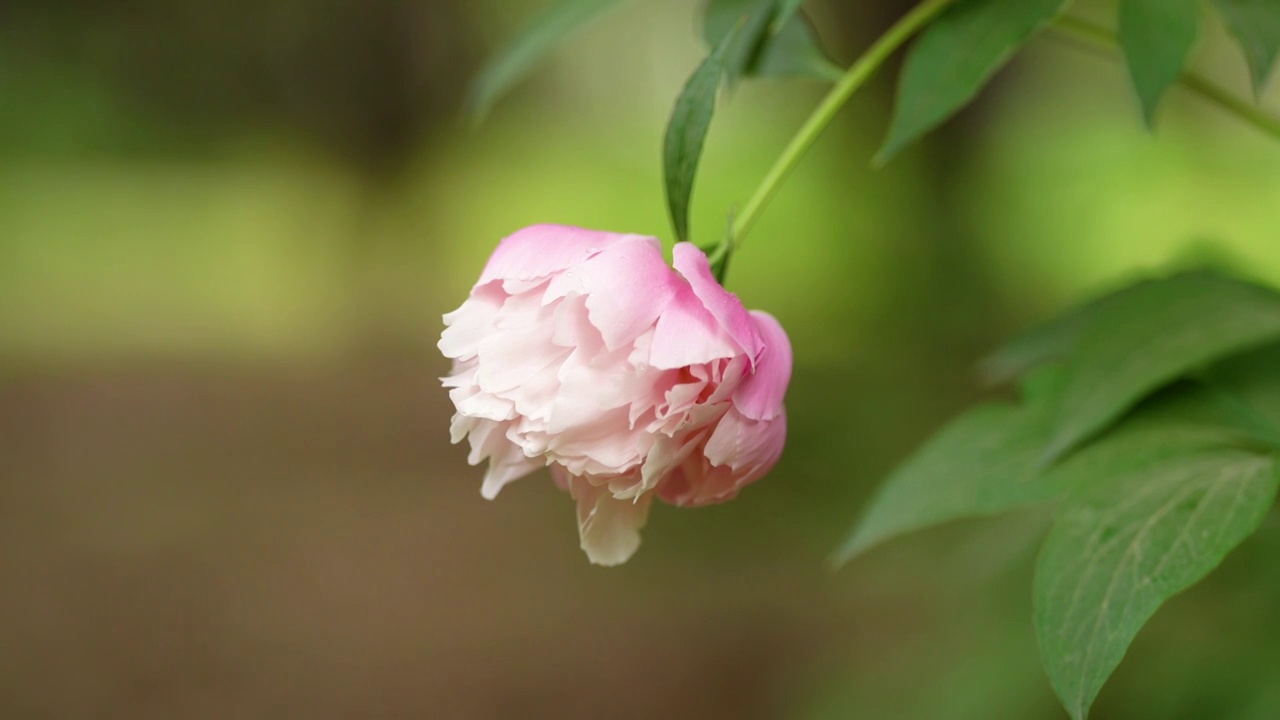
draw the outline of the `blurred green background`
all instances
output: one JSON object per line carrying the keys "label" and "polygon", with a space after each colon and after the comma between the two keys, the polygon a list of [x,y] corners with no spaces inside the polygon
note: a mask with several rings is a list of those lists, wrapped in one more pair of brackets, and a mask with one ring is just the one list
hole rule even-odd
{"label": "blurred green background", "polygon": [[[466,82],[481,62],[549,2],[482,0],[129,0],[7,0],[0,28],[0,718],[632,718],[963,719],[1064,717],[1040,671],[1030,620],[1030,569],[1046,512],[961,524],[898,541],[831,575],[822,566],[884,473],[951,415],[982,394],[973,363],[1011,331],[1152,268],[1207,260],[1280,281],[1280,145],[1176,90],[1153,137],[1144,131],[1120,65],[1064,42],[1041,39],[963,116],[880,172],[868,166],[891,109],[891,73],[854,100],[769,208],[732,267],[729,289],[781,318],[795,345],[788,452],[774,473],[730,504],[703,510],[655,509],[638,556],[619,570],[590,567],[578,549],[572,503],[540,473],[485,503],[463,449],[448,445],[449,402],[435,379],[447,370],[434,348],[442,313],[458,306],[497,239],[529,223],[554,222],[668,237],[658,164],[665,113],[700,55],[694,2],[630,0],[581,31],[475,131],[460,120]],[[1206,583],[1172,601],[1143,633],[1098,703],[1095,718],[1280,718],[1279,522],[1271,521]],[[715,121],[694,202],[694,234],[711,242],[824,91],[812,83],[758,82],[737,88]],[[835,58],[847,63],[906,3],[808,3]],[[1195,65],[1245,94],[1244,62],[1216,26],[1202,38]],[[1081,7],[1105,18],[1107,2]],[[1265,102],[1280,113],[1280,86]]]}

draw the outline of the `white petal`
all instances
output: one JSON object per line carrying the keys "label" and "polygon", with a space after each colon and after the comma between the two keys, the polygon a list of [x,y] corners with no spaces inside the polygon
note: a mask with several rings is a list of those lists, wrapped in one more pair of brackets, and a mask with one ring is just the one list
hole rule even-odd
{"label": "white petal", "polygon": [[512,459],[508,462],[500,462],[496,456],[490,459],[490,464],[483,481],[481,493],[485,499],[494,500],[504,486],[529,474],[543,467],[542,463],[524,457],[523,453],[517,450],[514,456],[507,456]]}
{"label": "white petal", "polygon": [[596,487],[583,477],[569,476],[569,487],[571,495],[577,500],[580,546],[594,565],[613,566],[626,562],[636,551],[641,543],[640,532],[647,520],[648,511],[652,501],[652,493],[646,493],[633,501],[616,499],[605,487]]}
{"label": "white petal", "polygon": [[669,473],[687,459],[698,444],[696,438],[687,438],[683,443],[664,436],[658,435],[642,467],[641,476],[641,482],[634,492],[642,492],[653,488]]}
{"label": "white petal", "polygon": [[446,327],[437,346],[444,356],[454,359],[470,358],[476,355],[481,342],[495,332],[497,316],[507,295],[499,289],[490,287],[482,288],[478,287],[473,291],[471,296],[456,310],[443,316],[443,320]]}
{"label": "white petal", "polygon": [[451,444],[457,444],[463,440],[481,421],[480,419],[468,416],[461,413],[455,413],[451,421]]}
{"label": "white petal", "polygon": [[511,401],[469,388],[456,388],[450,391],[450,397],[459,413],[470,416],[497,421],[512,420],[516,417],[514,405]]}

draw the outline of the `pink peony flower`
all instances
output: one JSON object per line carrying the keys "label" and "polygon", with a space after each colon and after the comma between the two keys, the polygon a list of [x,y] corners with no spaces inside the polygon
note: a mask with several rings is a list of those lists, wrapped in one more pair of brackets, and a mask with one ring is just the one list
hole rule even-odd
{"label": "pink peony flower", "polygon": [[545,466],[577,502],[581,546],[593,563],[615,566],[636,552],[652,499],[687,507],[723,502],[768,472],[779,459],[785,440],[784,396],[793,362],[787,336],[775,319],[763,312],[747,310],[715,281],[703,252],[687,242],[674,246],[674,270],[666,264],[657,239],[541,224],[521,230],[499,243],[463,306],[444,316],[446,328],[437,347],[453,362],[452,374],[443,380],[457,409],[452,422],[452,442],[470,438],[470,464],[489,463],[480,492],[492,500],[505,485]]}

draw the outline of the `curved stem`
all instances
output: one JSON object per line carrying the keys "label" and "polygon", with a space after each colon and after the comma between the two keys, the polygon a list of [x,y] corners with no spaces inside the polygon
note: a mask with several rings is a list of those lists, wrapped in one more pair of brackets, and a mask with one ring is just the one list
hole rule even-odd
{"label": "curved stem", "polygon": [[[843,74],[786,147],[752,196],[733,220],[726,240],[716,246],[709,257],[713,267],[723,267],[728,255],[739,246],[781,184],[846,102],[898,48],[940,14],[954,0],[924,0],[892,26]],[[1179,76],[1180,84],[1264,133],[1280,139],[1280,120],[1201,75],[1188,71]],[[1075,16],[1065,15],[1056,20],[1055,29],[1112,47],[1119,45],[1115,33],[1105,27]]]}
{"label": "curved stem", "polygon": [[[1280,119],[1274,117],[1248,101],[1237,96],[1211,80],[1191,71],[1185,71],[1177,81],[1186,88],[1217,105],[1228,113],[1253,126],[1259,131],[1280,139]],[[1117,36],[1110,29],[1075,16],[1067,15],[1059,18],[1055,25],[1057,29],[1091,41],[1113,47],[1118,45]]]}
{"label": "curved stem", "polygon": [[813,143],[855,91],[861,87],[889,57],[911,37],[923,28],[950,4],[953,0],[924,0],[887,30],[870,48],[849,67],[786,147],[753,195],[735,217],[727,241],[716,248],[711,259],[714,261],[737,247],[753,225],[764,207]]}

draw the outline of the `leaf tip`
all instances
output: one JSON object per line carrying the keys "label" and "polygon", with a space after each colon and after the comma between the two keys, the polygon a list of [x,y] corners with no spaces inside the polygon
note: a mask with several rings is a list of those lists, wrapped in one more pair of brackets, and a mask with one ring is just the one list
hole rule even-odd
{"label": "leaf tip", "polygon": [[827,571],[833,573],[841,569],[851,562],[896,533],[885,533],[874,529],[868,530],[865,520],[855,526],[853,533],[826,558],[824,565]]}
{"label": "leaf tip", "polygon": [[473,106],[470,102],[464,108],[461,114],[461,122],[468,130],[473,132],[477,130],[484,124],[488,117],[490,110],[486,107]]}
{"label": "leaf tip", "polygon": [[1160,100],[1144,101],[1142,104],[1142,114],[1144,127],[1149,134],[1155,134],[1157,127],[1157,113]]}
{"label": "leaf tip", "polygon": [[872,158],[870,164],[873,170],[882,170],[897,153],[897,148],[891,146],[886,143]]}
{"label": "leaf tip", "polygon": [[863,550],[858,544],[851,542],[843,545],[827,556],[823,564],[825,571],[830,574],[834,574],[840,570]]}

